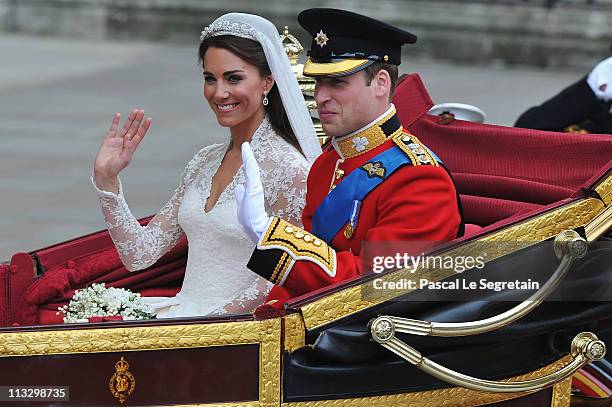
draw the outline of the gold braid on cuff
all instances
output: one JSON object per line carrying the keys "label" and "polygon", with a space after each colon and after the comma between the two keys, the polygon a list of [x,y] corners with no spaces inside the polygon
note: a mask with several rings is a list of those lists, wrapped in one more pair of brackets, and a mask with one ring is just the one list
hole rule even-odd
{"label": "gold braid on cuff", "polygon": [[297,227],[282,219],[273,217],[268,227],[257,246],[259,250],[279,249],[285,252],[281,258],[271,276],[270,281],[281,286],[296,260],[308,260],[313,262],[320,266],[327,274],[334,277],[336,268],[336,257],[334,249],[329,246],[326,242],[313,235],[301,228]]}

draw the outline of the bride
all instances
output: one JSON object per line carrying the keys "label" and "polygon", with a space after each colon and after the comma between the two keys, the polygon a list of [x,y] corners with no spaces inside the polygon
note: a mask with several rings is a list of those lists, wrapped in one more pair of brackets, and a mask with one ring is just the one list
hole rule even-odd
{"label": "bride", "polygon": [[231,13],[220,17],[202,31],[199,55],[203,70],[203,94],[220,125],[229,128],[230,136],[226,143],[210,145],[200,150],[186,166],[179,185],[170,199],[146,226],[141,226],[128,208],[118,175],[130,162],[135,151],[150,127],[151,118],[144,119],[143,110],[133,110],[120,130],[120,114],[115,115],[108,133],[95,159],[92,180],[97,190],[108,230],[126,268],[131,271],[141,270],[153,264],[186,233],[189,244],[187,264],[182,288],[175,297],[149,297],[144,299],[154,308],[157,317],[171,317],[250,312],[264,301],[272,285],[245,267],[253,249],[250,240],[241,230],[236,217],[235,188],[244,184],[245,178],[242,170],[241,145],[245,141],[250,143],[261,170],[267,209],[293,223],[300,224],[309,166],[321,151],[303,98],[276,29],[269,21],[254,15]]}

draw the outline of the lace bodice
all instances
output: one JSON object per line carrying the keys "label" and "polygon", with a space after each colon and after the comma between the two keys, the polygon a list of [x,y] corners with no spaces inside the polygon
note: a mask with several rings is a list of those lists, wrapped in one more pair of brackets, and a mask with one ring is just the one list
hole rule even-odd
{"label": "lace bodice", "polygon": [[[170,305],[175,306],[171,316],[191,314],[196,315],[223,312],[248,312],[263,302],[270,286],[267,282],[245,267],[253,248],[249,239],[241,230],[237,220],[234,191],[237,184],[244,184],[245,178],[242,167],[220,196],[215,205],[207,214],[203,209],[210,192],[212,179],[229,147],[229,140],[224,143],[211,145],[200,150],[186,166],[179,185],[170,199],[145,227],[141,226],[131,212],[125,200],[121,183],[118,195],[97,189],[107,227],[125,266],[130,271],[141,270],[151,265],[176,244],[183,234],[187,235],[189,246],[187,267],[182,289]],[[301,224],[301,213],[305,203],[306,181],[309,165],[305,158],[292,146],[275,133],[266,118],[253,135],[251,145],[257,161],[260,166],[267,213],[284,218],[295,224]]]}

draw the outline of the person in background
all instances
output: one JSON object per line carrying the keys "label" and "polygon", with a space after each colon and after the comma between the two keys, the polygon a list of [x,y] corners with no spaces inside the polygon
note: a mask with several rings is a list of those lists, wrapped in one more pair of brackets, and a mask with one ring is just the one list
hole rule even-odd
{"label": "person in background", "polygon": [[612,99],[612,56],[598,63],[589,74],[564,89],[559,93],[538,106],[533,107],[524,112],[516,121],[515,127],[543,130],[605,134],[612,134],[612,115],[610,111]]}

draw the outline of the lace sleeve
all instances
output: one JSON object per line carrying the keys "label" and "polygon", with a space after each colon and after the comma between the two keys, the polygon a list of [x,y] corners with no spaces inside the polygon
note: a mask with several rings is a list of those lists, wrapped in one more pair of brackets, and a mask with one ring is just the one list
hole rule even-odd
{"label": "lace sleeve", "polygon": [[257,277],[248,288],[231,301],[213,312],[213,314],[239,314],[252,313],[256,308],[264,303],[273,285],[273,284],[262,278]]}
{"label": "lace sleeve", "polygon": [[159,258],[176,244],[184,233],[178,223],[178,211],[183,198],[186,183],[193,174],[203,150],[190,161],[181,177],[181,181],[171,198],[146,226],[142,226],[131,212],[124,197],[121,182],[119,180],[119,192],[116,194],[98,189],[92,178],[92,182],[98,193],[99,198],[106,225],[123,263],[129,271],[141,270],[155,263]]}
{"label": "lace sleeve", "polygon": [[308,169],[307,165],[295,167],[296,171],[283,187],[279,190],[275,201],[271,203],[269,213],[272,215],[280,217],[297,226],[302,227],[302,212],[305,205],[306,184]]}
{"label": "lace sleeve", "polygon": [[280,217],[297,226],[302,227],[302,212],[305,205],[306,187],[306,182],[309,169],[309,165],[305,158],[298,152],[291,147],[287,145],[293,151],[285,151],[283,155],[284,159],[278,162],[274,162],[266,161],[262,166],[262,182],[264,187],[265,195],[266,207],[268,214]]}

